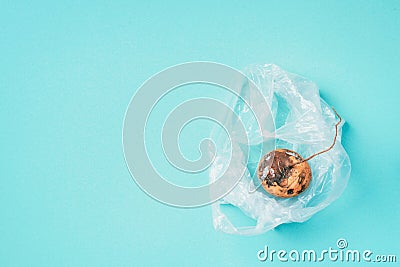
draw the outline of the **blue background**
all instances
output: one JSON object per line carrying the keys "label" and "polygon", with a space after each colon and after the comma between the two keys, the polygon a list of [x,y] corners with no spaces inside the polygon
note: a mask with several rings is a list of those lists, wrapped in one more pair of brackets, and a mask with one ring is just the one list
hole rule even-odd
{"label": "blue background", "polygon": [[[180,1],[165,3],[150,1],[106,1],[96,4],[85,4],[80,1],[64,1],[32,2],[2,1],[0,5],[0,217],[0,266],[257,266],[273,264],[258,262],[256,253],[266,245],[274,249],[323,249],[333,246],[338,238],[345,237],[351,249],[370,249],[379,254],[396,254],[399,258],[399,156],[400,38],[400,3],[395,1],[257,1],[203,1],[191,4]],[[132,180],[125,165],[121,144],[122,123],[125,110],[134,92],[148,77],[169,66],[192,60],[216,61],[241,69],[252,63],[275,63],[286,69],[314,80],[320,86],[322,95],[348,121],[342,141],[352,160],[352,173],[348,186],[340,199],[305,223],[284,225],[263,235],[251,237],[231,236],[213,230],[210,206],[196,209],[179,209],[160,204],[143,193]],[[183,143],[197,147],[187,136]]]}

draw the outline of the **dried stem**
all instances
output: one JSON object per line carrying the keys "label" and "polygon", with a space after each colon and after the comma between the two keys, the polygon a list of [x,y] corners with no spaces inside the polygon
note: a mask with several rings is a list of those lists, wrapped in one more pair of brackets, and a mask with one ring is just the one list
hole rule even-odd
{"label": "dried stem", "polygon": [[326,149],[314,154],[309,157],[298,162],[288,167],[290,167],[291,168],[296,165],[308,161],[317,156],[323,153],[327,152],[333,148],[336,142],[338,133],[338,127],[342,121],[342,119],[340,115],[337,112],[333,106],[332,108],[336,115],[339,119],[335,126],[335,134],[333,142],[330,147],[329,147]]}

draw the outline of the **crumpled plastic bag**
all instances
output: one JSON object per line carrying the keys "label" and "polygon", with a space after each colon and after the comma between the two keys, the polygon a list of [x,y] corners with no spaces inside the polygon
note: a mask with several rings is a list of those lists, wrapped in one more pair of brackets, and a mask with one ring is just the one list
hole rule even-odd
{"label": "crumpled plastic bag", "polygon": [[[216,229],[230,234],[251,235],[261,234],[272,229],[281,224],[293,222],[303,222],[309,219],[312,215],[326,207],[340,196],[346,187],[350,175],[351,167],[349,158],[341,143],[341,130],[344,120],[339,126],[339,130],[335,146],[329,151],[317,156],[309,161],[312,172],[312,179],[308,188],[302,193],[295,197],[289,198],[281,198],[270,195],[261,187],[254,171],[260,158],[255,159],[251,162],[246,162],[246,157],[238,164],[237,169],[245,168],[245,173],[233,190],[222,199],[212,204],[213,222]],[[321,98],[316,84],[300,76],[285,71],[273,64],[250,66],[245,73],[258,87],[266,99],[271,109],[275,125],[275,142],[276,148],[284,148],[296,151],[305,158],[328,147],[332,144],[335,133],[335,125],[338,120],[330,106]],[[244,216],[248,216],[256,222],[252,225],[237,226],[221,208],[225,205],[232,205],[240,209]],[[211,164],[210,169],[210,182],[215,181],[223,168],[222,164],[228,164],[229,159],[225,157],[230,153],[222,153],[221,157],[214,160],[219,164]],[[258,133],[251,124],[245,125],[246,133],[250,139],[259,139]],[[249,110],[241,105],[235,105],[235,111],[239,119],[248,116]],[[241,95],[250,95],[253,93],[246,87],[242,87]],[[218,130],[212,132],[211,138],[216,137],[218,141]],[[258,147],[254,147],[249,153],[253,153]],[[236,101],[235,96],[232,101]]]}

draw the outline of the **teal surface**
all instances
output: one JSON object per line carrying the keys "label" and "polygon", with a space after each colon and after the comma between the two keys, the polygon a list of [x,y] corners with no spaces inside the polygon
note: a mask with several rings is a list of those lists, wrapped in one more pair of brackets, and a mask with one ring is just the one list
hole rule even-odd
{"label": "teal surface", "polygon": [[[33,2],[1,1],[0,10],[0,266],[236,266],[291,265],[277,262],[259,262],[256,253],[266,245],[273,249],[309,249],[322,250],[335,245],[337,238],[346,238],[350,249],[369,249],[378,254],[395,254],[400,258],[399,203],[400,143],[399,139],[400,57],[400,2],[394,1],[204,1],[190,4],[183,1],[158,2],[150,1],[106,1],[95,4],[78,1],[39,1]],[[273,63],[313,80],[319,85],[323,97],[336,108],[348,123],[344,131],[343,143],[351,158],[352,172],[348,186],[340,199],[305,223],[284,225],[263,235],[252,237],[231,236],[213,230],[210,206],[196,209],[178,209],[161,204],[144,194],[133,181],[125,165],[121,142],[122,124],[125,110],[134,92],[147,78],[168,66],[194,60],[216,61],[241,69],[252,63]],[[197,148],[199,136],[182,135],[183,152],[191,158],[191,148]],[[315,263],[321,266],[339,263]]]}

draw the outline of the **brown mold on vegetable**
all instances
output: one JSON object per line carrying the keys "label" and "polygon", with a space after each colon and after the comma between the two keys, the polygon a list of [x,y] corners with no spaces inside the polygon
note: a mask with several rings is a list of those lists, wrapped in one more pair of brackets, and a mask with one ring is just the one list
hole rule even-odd
{"label": "brown mold on vegetable", "polygon": [[312,178],[312,172],[310,167],[308,161],[315,157],[332,149],[335,145],[338,133],[338,127],[342,121],[341,118],[334,108],[332,108],[339,120],[334,127],[336,131],[332,145],[326,149],[314,154],[304,160],[297,152],[286,149],[277,149],[264,155],[258,166],[257,173],[258,177],[261,181],[263,188],[272,195],[279,197],[288,198],[296,196],[305,191],[308,187]]}

